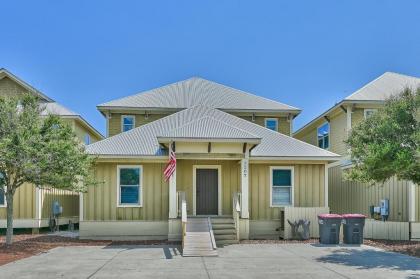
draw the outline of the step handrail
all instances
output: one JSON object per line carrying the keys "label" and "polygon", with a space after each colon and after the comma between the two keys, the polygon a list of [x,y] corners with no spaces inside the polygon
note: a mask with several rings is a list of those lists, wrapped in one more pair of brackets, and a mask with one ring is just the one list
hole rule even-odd
{"label": "step handrail", "polygon": [[236,237],[239,242],[240,224],[240,216],[241,208],[240,203],[241,193],[237,192],[233,194],[232,214],[234,220],[236,233]]}
{"label": "step handrail", "polygon": [[212,244],[213,251],[214,250],[218,249],[217,248],[215,239],[214,234],[212,227],[212,225],[210,217],[207,217],[208,219],[209,232]]}
{"label": "step handrail", "polygon": [[179,198],[181,201],[181,214],[182,232],[182,249],[184,249],[185,239],[186,235],[187,217],[187,205],[185,192],[179,192]]}

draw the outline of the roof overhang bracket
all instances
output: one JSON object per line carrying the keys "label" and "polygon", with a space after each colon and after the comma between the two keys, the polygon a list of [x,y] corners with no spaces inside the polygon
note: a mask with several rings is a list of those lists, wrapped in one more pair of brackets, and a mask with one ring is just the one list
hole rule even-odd
{"label": "roof overhang bracket", "polygon": [[246,153],[247,143],[244,143],[243,146],[243,153],[245,154]]}
{"label": "roof overhang bracket", "polygon": [[329,117],[325,115],[324,118],[329,124],[330,122],[330,118]]}
{"label": "roof overhang bracket", "polygon": [[208,145],[208,153],[211,153],[211,142],[209,142]]}
{"label": "roof overhang bracket", "polygon": [[342,105],[340,105],[340,108],[346,113],[347,113],[347,109]]}

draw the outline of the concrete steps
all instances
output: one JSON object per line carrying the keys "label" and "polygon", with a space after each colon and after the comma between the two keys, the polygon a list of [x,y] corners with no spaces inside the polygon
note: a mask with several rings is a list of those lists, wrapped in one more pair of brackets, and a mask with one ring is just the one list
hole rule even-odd
{"label": "concrete steps", "polygon": [[239,240],[237,239],[236,230],[235,224],[233,218],[225,217],[212,217],[211,220],[213,230],[216,243],[218,247],[221,247],[227,245],[234,244],[238,244]]}

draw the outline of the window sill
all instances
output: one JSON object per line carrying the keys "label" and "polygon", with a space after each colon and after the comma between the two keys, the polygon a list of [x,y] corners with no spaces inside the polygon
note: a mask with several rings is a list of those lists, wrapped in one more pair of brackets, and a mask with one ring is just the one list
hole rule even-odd
{"label": "window sill", "polygon": [[130,205],[126,204],[122,205],[118,204],[117,207],[118,208],[140,208],[144,206],[137,204]]}
{"label": "window sill", "polygon": [[280,208],[289,207],[293,207],[293,204],[283,204],[281,205],[270,205],[270,208]]}

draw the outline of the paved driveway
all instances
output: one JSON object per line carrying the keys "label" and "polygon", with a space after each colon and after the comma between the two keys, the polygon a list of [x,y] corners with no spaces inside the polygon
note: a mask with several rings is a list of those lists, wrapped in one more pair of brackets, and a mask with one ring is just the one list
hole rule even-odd
{"label": "paved driveway", "polygon": [[76,247],[56,248],[46,253],[5,265],[0,267],[0,278],[113,278],[261,278],[266,279],[275,278],[420,278],[420,259],[399,254],[387,252],[367,246],[357,247],[329,247],[307,244],[260,244],[246,244],[244,245],[233,245],[219,249],[219,257],[207,258],[181,258],[177,246],[138,246]]}

